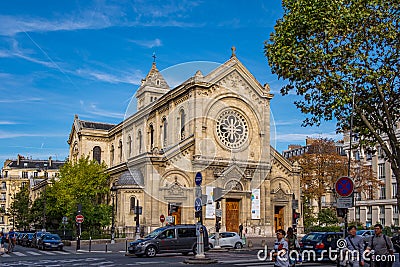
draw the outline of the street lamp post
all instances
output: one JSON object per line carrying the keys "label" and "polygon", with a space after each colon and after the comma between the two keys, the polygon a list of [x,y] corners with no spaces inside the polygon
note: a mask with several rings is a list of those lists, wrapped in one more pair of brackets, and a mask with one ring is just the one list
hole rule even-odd
{"label": "street lamp post", "polygon": [[114,244],[115,242],[115,201],[115,194],[116,188],[114,184],[111,188],[112,206],[112,219],[111,236],[111,244]]}

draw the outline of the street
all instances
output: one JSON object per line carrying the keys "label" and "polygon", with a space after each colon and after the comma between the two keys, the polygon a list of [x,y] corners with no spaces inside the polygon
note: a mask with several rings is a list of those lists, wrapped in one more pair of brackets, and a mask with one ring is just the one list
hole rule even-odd
{"label": "street", "polygon": [[[125,256],[125,252],[123,244],[117,244],[109,245],[109,249],[105,252],[105,244],[95,245],[90,252],[86,248],[76,251],[74,247],[67,247],[62,251],[46,251],[18,246],[16,246],[15,252],[8,254],[4,254],[0,257],[1,261],[0,266],[49,266],[54,267],[58,266],[62,267],[67,266],[140,266],[144,265],[153,266],[273,266],[273,262],[265,262],[258,260],[257,255],[258,249],[248,250],[238,250],[211,252],[206,253],[207,257],[218,260],[218,263],[206,265],[198,264],[185,264],[183,260],[193,257],[193,255],[186,256],[176,253],[160,254],[153,258],[130,256]],[[302,266],[335,266],[334,264],[322,263],[303,263]]]}

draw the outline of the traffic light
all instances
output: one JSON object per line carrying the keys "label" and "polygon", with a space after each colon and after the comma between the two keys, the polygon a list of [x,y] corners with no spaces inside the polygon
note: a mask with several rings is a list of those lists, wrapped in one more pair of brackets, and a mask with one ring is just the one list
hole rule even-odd
{"label": "traffic light", "polygon": [[220,232],[219,231],[221,228],[221,217],[218,217],[217,215],[216,220],[216,225],[215,223],[216,232]]}
{"label": "traffic light", "polygon": [[335,209],[337,210],[337,216],[340,217],[344,218],[346,216],[348,209],[346,208],[339,208]]}
{"label": "traffic light", "polygon": [[300,213],[296,212],[293,212],[293,225],[297,224],[298,223],[298,219],[300,219]]}
{"label": "traffic light", "polygon": [[216,222],[215,228],[217,233],[218,233],[221,228],[221,222]]}

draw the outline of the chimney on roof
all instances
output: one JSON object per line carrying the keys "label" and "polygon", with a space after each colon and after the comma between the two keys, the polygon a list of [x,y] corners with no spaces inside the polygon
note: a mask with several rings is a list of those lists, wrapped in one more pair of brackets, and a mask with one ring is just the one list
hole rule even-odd
{"label": "chimney on roof", "polygon": [[52,157],[50,156],[48,160],[48,167],[51,168],[52,166]]}
{"label": "chimney on roof", "polygon": [[301,145],[297,144],[291,144],[288,146],[288,150],[291,150],[301,148]]}
{"label": "chimney on roof", "polygon": [[24,157],[19,154],[18,153],[17,160],[17,166],[19,166],[22,159],[23,161]]}

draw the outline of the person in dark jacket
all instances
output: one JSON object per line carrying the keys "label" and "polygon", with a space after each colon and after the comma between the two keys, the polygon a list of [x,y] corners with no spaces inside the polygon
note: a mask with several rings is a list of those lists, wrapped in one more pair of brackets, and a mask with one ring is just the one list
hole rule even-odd
{"label": "person in dark jacket", "polygon": [[369,237],[368,244],[366,251],[373,253],[372,263],[374,267],[391,267],[395,259],[393,244],[390,238],[386,236],[382,233],[383,226],[380,224],[376,224],[374,227],[375,234]]}

